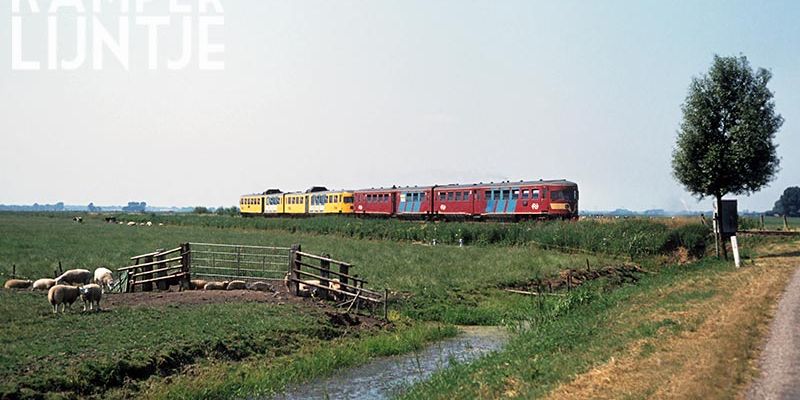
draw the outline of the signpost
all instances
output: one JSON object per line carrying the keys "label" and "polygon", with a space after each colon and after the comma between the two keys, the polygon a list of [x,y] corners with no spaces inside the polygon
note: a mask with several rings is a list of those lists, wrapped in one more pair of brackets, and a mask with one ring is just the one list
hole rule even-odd
{"label": "signpost", "polygon": [[727,254],[724,248],[726,238],[730,237],[736,268],[740,267],[740,259],[736,234],[738,230],[738,219],[737,200],[722,200],[721,209],[717,211],[715,202],[715,213],[719,215],[719,224],[716,223],[716,217],[714,226],[715,236],[715,243],[718,236],[719,238],[719,244],[722,248],[727,260]]}

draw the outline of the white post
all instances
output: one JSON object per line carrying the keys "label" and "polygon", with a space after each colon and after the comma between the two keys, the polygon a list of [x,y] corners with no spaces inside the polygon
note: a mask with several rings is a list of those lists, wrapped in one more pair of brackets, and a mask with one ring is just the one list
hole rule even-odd
{"label": "white post", "polygon": [[741,266],[740,261],[740,257],[738,247],[737,237],[734,235],[735,236],[731,236],[732,252],[733,250],[734,259],[736,268],[739,268]]}

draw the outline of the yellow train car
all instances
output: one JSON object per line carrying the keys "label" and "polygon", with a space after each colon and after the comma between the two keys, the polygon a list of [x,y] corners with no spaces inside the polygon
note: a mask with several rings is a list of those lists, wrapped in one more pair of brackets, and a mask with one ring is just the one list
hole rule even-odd
{"label": "yellow train car", "polygon": [[284,213],[290,215],[300,215],[309,213],[309,203],[308,199],[309,195],[304,193],[288,193],[283,195],[284,205]]}
{"label": "yellow train car", "polygon": [[279,192],[277,193],[272,193],[265,195],[264,215],[279,215],[284,213],[284,194]]}
{"label": "yellow train car", "polygon": [[342,191],[327,191],[323,192],[318,192],[309,194],[309,214],[334,214],[353,213],[354,211],[353,205],[354,197],[352,192]]}
{"label": "yellow train car", "polygon": [[251,194],[247,195],[241,195],[239,205],[241,215],[246,216],[251,216],[260,215],[264,213],[265,196],[262,194]]}

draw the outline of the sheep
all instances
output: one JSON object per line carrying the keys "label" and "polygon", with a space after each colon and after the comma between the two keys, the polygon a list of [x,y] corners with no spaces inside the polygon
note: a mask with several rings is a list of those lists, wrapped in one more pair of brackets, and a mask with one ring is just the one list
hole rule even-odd
{"label": "sheep", "polygon": [[259,291],[270,292],[274,291],[272,287],[268,283],[259,281],[260,282],[254,282],[249,284],[247,287],[248,290]]}
{"label": "sheep", "polygon": [[204,286],[204,290],[223,290],[227,289],[228,281],[223,281],[225,282],[209,282]]}
{"label": "sheep", "polygon": [[148,221],[146,224],[146,226],[150,227],[154,225],[153,224],[151,221]]}
{"label": "sheep", "polygon": [[316,297],[318,289],[316,286],[310,286],[313,285],[320,285],[320,280],[304,280],[303,283],[298,283],[298,288],[299,296],[304,297]]}
{"label": "sheep", "polygon": [[54,279],[43,278],[43,279],[36,280],[33,284],[31,290],[48,290],[52,287],[56,285],[56,283]]}
{"label": "sheep", "polygon": [[31,287],[31,286],[33,282],[29,280],[10,279],[12,280],[10,280],[6,281],[4,287],[7,289],[25,289]]}
{"label": "sheep", "polygon": [[106,288],[110,290],[112,285],[114,281],[113,278],[112,271],[104,267],[98,267],[94,272],[94,277],[92,282]]}
{"label": "sheep", "polygon": [[136,222],[131,221],[127,223],[127,226],[135,226],[137,225]]}
{"label": "sheep", "polygon": [[192,279],[194,280],[190,280],[190,289],[195,290],[202,290],[208,282],[208,281],[200,279]]}
{"label": "sheep", "polygon": [[100,301],[102,297],[103,292],[101,286],[97,284],[89,284],[79,288],[81,300],[84,302],[83,311],[87,311],[86,304],[89,303],[89,309],[90,311],[94,309],[94,305],[96,305],[96,310],[99,311],[100,309]]}
{"label": "sheep", "polygon": [[77,300],[80,295],[80,290],[75,287],[64,285],[55,285],[48,292],[48,301],[53,307],[54,314],[58,313],[58,307],[63,304],[62,313],[66,311],[67,306],[71,307],[72,304]]}
{"label": "sheep", "polygon": [[83,269],[74,269],[64,272],[62,275],[55,279],[57,285],[63,283],[73,285],[82,285],[89,284],[93,278],[93,274],[91,271]]}
{"label": "sheep", "polygon": [[234,280],[234,281],[229,282],[226,288],[226,290],[243,290],[247,289],[247,283],[243,281],[238,280]]}

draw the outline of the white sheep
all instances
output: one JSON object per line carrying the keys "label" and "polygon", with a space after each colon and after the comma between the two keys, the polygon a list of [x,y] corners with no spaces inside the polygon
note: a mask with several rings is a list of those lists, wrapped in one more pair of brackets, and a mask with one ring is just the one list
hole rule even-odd
{"label": "white sheep", "polygon": [[150,227],[154,225],[153,224],[151,221],[148,221],[146,224],[146,226]]}
{"label": "white sheep", "polygon": [[80,295],[80,290],[75,287],[64,285],[55,285],[48,292],[48,301],[53,307],[54,314],[58,312],[58,307],[63,304],[62,313],[66,311],[67,306],[71,307],[72,304],[77,300]]}
{"label": "white sheep", "polygon": [[56,285],[55,279],[44,278],[42,279],[36,280],[33,284],[31,290],[48,290],[54,286]]}
{"label": "white sheep", "polygon": [[62,275],[55,279],[56,284],[60,284],[81,285],[89,284],[93,278],[93,274],[91,271],[83,269],[73,269],[65,272]]}
{"label": "white sheep", "polygon": [[190,282],[189,288],[193,290],[202,290],[208,282],[208,281],[200,279],[191,279]]}
{"label": "white sheep", "polygon": [[31,286],[33,282],[29,280],[10,279],[12,280],[10,280],[6,281],[4,287],[7,289],[25,289],[31,287]]}
{"label": "white sheep", "polygon": [[127,223],[127,226],[135,226],[137,225],[136,222],[131,221]]}
{"label": "white sheep", "polygon": [[265,282],[259,281],[248,284],[247,288],[248,290],[259,291],[270,292],[274,291],[271,285]]}
{"label": "white sheep", "polygon": [[244,281],[239,280],[236,280],[229,282],[227,286],[226,285],[226,290],[245,290],[247,287],[247,283]]}
{"label": "white sheep", "polygon": [[223,290],[227,289],[228,281],[223,281],[225,282],[209,282],[204,286],[204,290],[210,291],[211,290]]}
{"label": "white sheep", "polygon": [[89,309],[90,311],[94,309],[94,305],[96,305],[96,310],[99,311],[100,309],[100,302],[103,293],[102,289],[99,285],[95,284],[89,284],[79,288],[80,293],[80,297],[84,303],[83,311],[87,311],[86,305],[89,303]]}
{"label": "white sheep", "polygon": [[114,281],[113,278],[112,271],[104,267],[100,267],[95,270],[94,273],[93,283],[95,283],[110,290],[112,285]]}

